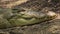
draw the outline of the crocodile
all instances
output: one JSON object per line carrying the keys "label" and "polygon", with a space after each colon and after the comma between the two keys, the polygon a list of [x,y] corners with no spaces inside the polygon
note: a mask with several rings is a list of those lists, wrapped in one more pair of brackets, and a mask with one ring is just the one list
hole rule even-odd
{"label": "crocodile", "polygon": [[32,24],[36,23],[40,23],[41,22],[50,20],[55,18],[57,15],[56,13],[49,11],[43,12],[45,11],[36,11],[31,9],[23,8],[16,9],[16,8],[11,9],[9,8],[3,9],[5,8],[1,8],[0,11],[0,28],[6,28],[19,26]]}
{"label": "crocodile", "polygon": [[[57,13],[51,11],[40,11],[41,10],[37,11],[36,9],[35,10],[34,9],[31,9],[32,7],[31,8],[25,8],[25,7],[22,7],[22,8],[20,7],[20,8],[11,8],[15,6],[20,5],[20,4],[23,4],[29,0],[24,0],[24,1],[23,0],[21,1],[21,0],[15,0],[15,1],[12,1],[12,0],[11,1],[8,1],[8,0],[5,1],[3,0],[1,0],[1,2],[0,2],[0,34],[19,34],[20,33],[21,34],[20,32],[23,32],[20,30],[21,29],[20,26],[24,26],[25,27],[25,26],[28,26],[29,27],[28,25],[31,25],[32,24],[33,25],[33,24],[36,25],[37,23],[40,24],[44,22],[44,25],[47,25],[45,24],[46,21],[49,21],[55,19],[57,17]],[[42,27],[39,28],[43,28],[43,24],[42,24]],[[34,28],[32,26],[30,28]],[[22,30],[25,28],[22,28]],[[35,8],[34,6],[33,8]],[[19,33],[18,31],[20,31]],[[33,30],[35,30],[33,29]],[[10,30],[8,31],[8,30]],[[17,31],[17,30],[19,30]],[[14,31],[12,32],[12,31]],[[7,2],[6,2],[7,1]],[[5,3],[6,3],[6,4]],[[29,4],[29,3],[28,3]],[[24,5],[25,6],[25,5]],[[38,26],[37,27],[38,27]],[[11,29],[10,28],[11,28]],[[26,29],[27,30],[27,29]],[[26,32],[26,31],[25,31]],[[29,32],[29,31],[28,31]],[[13,33],[14,32],[14,33]],[[45,33],[44,34],[45,34]]]}

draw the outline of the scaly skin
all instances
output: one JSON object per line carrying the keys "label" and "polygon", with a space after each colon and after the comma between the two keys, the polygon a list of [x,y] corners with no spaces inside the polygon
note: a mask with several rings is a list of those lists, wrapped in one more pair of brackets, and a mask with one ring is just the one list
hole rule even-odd
{"label": "scaly skin", "polygon": [[[9,28],[9,27],[14,27],[14,26],[22,26],[22,25],[28,25],[28,24],[40,23],[40,22],[47,21],[47,20],[54,19],[56,17],[56,13],[53,12],[40,12],[40,11],[36,11],[31,9],[22,9],[20,8],[20,9],[1,9],[0,12],[1,13],[0,15],[2,15],[2,16],[0,16],[0,28]],[[2,11],[5,11],[5,12],[2,12]],[[2,13],[1,12],[2,12]],[[52,13],[52,14],[51,13]]]}

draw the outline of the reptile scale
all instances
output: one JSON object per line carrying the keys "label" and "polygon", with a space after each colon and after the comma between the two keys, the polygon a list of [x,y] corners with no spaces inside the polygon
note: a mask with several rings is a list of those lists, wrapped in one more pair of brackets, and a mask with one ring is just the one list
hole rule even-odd
{"label": "reptile scale", "polygon": [[5,8],[7,9],[1,8],[0,9],[0,28],[4,28],[15,27],[25,25],[37,23],[40,23],[44,21],[50,20],[56,18],[57,14],[53,12],[49,11],[46,12],[42,11],[36,11],[31,9],[21,8],[17,9],[13,9]]}

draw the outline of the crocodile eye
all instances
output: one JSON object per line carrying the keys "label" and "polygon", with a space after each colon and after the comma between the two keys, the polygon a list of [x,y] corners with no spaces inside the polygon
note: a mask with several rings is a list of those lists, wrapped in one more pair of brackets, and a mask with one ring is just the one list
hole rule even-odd
{"label": "crocodile eye", "polygon": [[14,10],[18,10],[16,9],[11,9]]}
{"label": "crocodile eye", "polygon": [[21,9],[12,9],[13,11],[13,13],[25,12],[27,10]]}
{"label": "crocodile eye", "polygon": [[27,10],[21,9],[18,11],[23,12]]}
{"label": "crocodile eye", "polygon": [[31,20],[33,18],[23,18],[26,20]]}
{"label": "crocodile eye", "polygon": [[12,9],[12,13],[17,13],[18,11],[18,9]]}

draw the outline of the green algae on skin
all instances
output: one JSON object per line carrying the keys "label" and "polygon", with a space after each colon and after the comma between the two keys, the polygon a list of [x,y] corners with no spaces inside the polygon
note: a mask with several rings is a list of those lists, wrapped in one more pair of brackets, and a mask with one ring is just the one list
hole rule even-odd
{"label": "green algae on skin", "polygon": [[[6,9],[5,12],[7,12],[7,14],[2,13],[4,15],[2,16],[3,20],[5,19],[5,21],[3,21],[2,22],[0,21],[0,23],[3,23],[0,25],[0,28],[9,28],[9,27],[14,27],[14,26],[22,26],[22,25],[34,24],[34,23],[40,23],[40,22],[46,21],[51,19],[54,19],[57,16],[56,13],[50,11],[50,12],[40,12],[40,11],[35,11],[31,9],[25,10],[23,9],[23,11],[18,10],[14,12],[14,10],[11,9],[9,9],[9,11]],[[6,18],[3,18],[3,17],[6,17]],[[11,12],[9,12],[11,10]],[[9,15],[7,15],[8,13]],[[7,16],[5,16],[5,15],[7,15]],[[9,16],[9,18],[7,16]],[[1,14],[0,14],[1,15]],[[7,21],[7,22],[6,22]]]}

